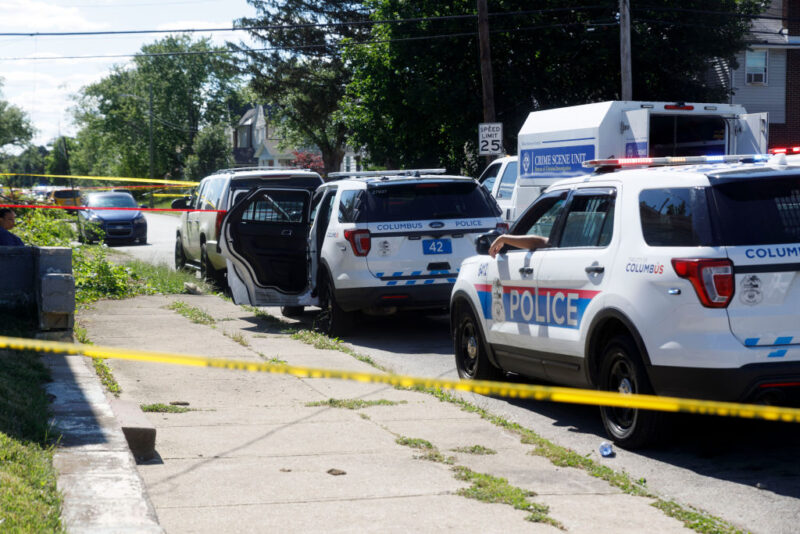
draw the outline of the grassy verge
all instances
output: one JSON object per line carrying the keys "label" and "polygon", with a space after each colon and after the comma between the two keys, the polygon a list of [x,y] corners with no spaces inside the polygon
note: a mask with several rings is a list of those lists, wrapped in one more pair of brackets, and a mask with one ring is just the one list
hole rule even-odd
{"label": "grassy verge", "polygon": [[[50,432],[48,421],[48,399],[43,384],[49,380],[49,376],[38,355],[25,351],[0,351],[0,532],[65,532],[59,521],[61,498],[56,487],[56,473],[52,466],[52,459],[55,437]],[[20,337],[30,337],[35,323],[24,317],[2,314],[0,318],[0,335]]]}

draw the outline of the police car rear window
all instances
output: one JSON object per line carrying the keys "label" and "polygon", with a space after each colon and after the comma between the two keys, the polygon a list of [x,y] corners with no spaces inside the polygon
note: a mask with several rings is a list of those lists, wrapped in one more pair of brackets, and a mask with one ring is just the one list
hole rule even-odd
{"label": "police car rear window", "polygon": [[700,187],[691,188],[664,188],[643,190],[640,194],[639,208],[643,234],[646,243],[650,246],[707,246],[713,243],[705,189]]}
{"label": "police car rear window", "polygon": [[727,246],[791,243],[800,242],[800,174],[783,178],[734,179],[714,185],[711,189],[719,216],[719,231],[723,244]]}
{"label": "police car rear window", "polygon": [[500,210],[485,190],[475,182],[467,181],[461,183],[450,183],[428,182],[368,187],[365,197],[366,210],[361,210],[359,221],[376,222],[418,220],[495,217],[500,215]]}

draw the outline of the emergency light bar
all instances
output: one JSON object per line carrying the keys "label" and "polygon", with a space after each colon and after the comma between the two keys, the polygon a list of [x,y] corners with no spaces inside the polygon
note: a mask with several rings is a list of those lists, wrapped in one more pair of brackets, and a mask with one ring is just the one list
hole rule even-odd
{"label": "emergency light bar", "polygon": [[353,171],[333,172],[326,175],[330,178],[339,178],[347,176],[352,177],[364,177],[387,176],[416,176],[424,174],[444,174],[447,170],[443,168],[435,168],[431,169],[415,169],[393,170],[365,171]]}
{"label": "emergency light bar", "polygon": [[767,161],[771,156],[767,154],[753,154],[749,155],[723,155],[701,156],[673,157],[655,157],[633,158],[599,159],[587,161],[583,163],[583,167],[623,167],[646,166],[660,166],[689,165],[715,163],[734,163],[738,162],[745,163],[750,162]]}
{"label": "emergency light bar", "polygon": [[794,146],[790,147],[784,147],[768,149],[770,154],[784,154],[789,155],[800,154],[800,146]]}

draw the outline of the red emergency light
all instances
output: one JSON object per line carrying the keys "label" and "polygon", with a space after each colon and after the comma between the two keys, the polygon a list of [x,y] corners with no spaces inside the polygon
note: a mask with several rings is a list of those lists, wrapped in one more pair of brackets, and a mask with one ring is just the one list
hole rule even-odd
{"label": "red emergency light", "polygon": [[770,154],[785,154],[789,155],[796,154],[800,154],[800,146],[793,146],[789,147],[780,147],[768,149]]}

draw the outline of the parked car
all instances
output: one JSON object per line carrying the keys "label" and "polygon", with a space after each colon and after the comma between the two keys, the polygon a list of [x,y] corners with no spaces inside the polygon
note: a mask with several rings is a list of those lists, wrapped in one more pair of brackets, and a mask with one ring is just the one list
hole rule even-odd
{"label": "parked car", "polygon": [[59,206],[81,206],[82,204],[81,193],[79,189],[56,189],[49,192],[47,197],[47,201],[52,204]]}
{"label": "parked car", "polygon": [[[143,213],[139,209],[133,197],[129,193],[111,192],[99,192],[87,195],[85,205],[88,209],[80,210],[78,220],[79,236],[82,241],[91,242],[102,240],[110,243],[115,242],[137,242],[145,245],[147,241],[147,222]],[[119,210],[107,208],[125,208]]]}
{"label": "parked car", "polygon": [[502,211],[503,218],[509,223],[513,222],[513,205],[512,198],[517,180],[518,176],[518,156],[506,156],[497,159],[490,163],[478,178],[479,183],[489,191],[496,200]]}
{"label": "parked car", "polygon": [[400,309],[447,309],[450,293],[463,260],[473,253],[475,238],[486,231],[507,228],[492,197],[472,178],[412,170],[350,173],[332,173],[333,181],[324,184],[314,193],[275,187],[260,187],[252,191],[227,214],[222,222],[220,246],[229,263],[228,280],[235,303],[259,306],[281,305],[285,315],[300,314],[305,306],[319,305],[323,309],[317,320],[319,329],[331,335],[343,335],[352,326],[356,311],[385,315]]}
{"label": "parked car", "polygon": [[175,245],[175,265],[177,269],[193,266],[199,268],[203,278],[226,288],[227,261],[221,254],[218,244],[219,229],[225,212],[249,191],[258,186],[295,189],[312,192],[324,182],[318,173],[308,170],[257,168],[223,169],[203,179],[190,197],[177,199],[171,203],[174,209],[209,210],[207,211],[189,211],[181,214]]}
{"label": "parked car", "polygon": [[[450,301],[456,367],[461,378],[496,380],[511,372],[559,384],[613,391],[729,401],[793,404],[800,398],[800,186],[800,161],[790,162],[786,157],[758,162],[763,156],[713,156],[705,158],[687,158],[688,166],[640,168],[648,164],[672,164],[682,157],[599,161],[603,172],[555,183],[525,211],[509,232],[514,235],[534,234],[548,238],[548,246],[533,251],[506,247],[493,259],[487,254],[491,234],[480,239],[476,255],[464,261]],[[661,412],[605,407],[600,411],[607,434],[621,447],[636,448],[657,440],[664,427]],[[633,170],[612,171],[626,165],[641,166]]]}

